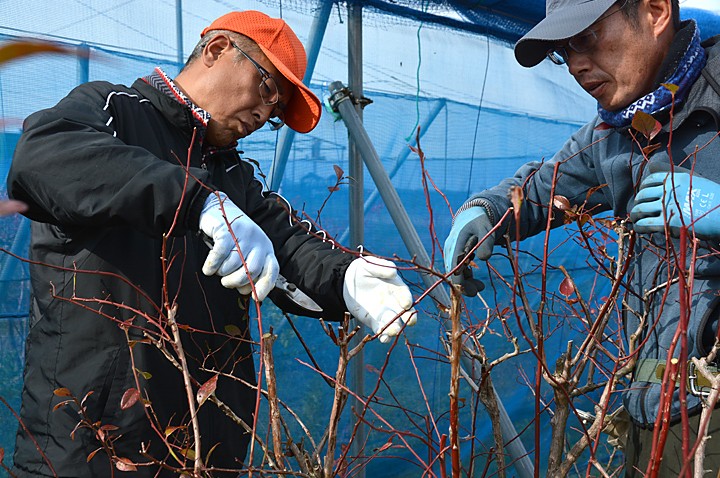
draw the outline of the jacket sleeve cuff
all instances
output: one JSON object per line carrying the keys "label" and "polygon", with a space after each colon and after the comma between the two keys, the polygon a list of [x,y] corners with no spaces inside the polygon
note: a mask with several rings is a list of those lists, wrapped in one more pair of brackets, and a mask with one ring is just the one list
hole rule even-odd
{"label": "jacket sleeve cuff", "polygon": [[[473,207],[477,207],[478,206],[484,208],[488,217],[493,225],[495,225],[497,221],[495,212],[493,207],[491,203],[485,199],[476,197],[470,199],[463,204],[455,213],[455,217],[462,212]],[[454,223],[454,217],[453,220]]]}

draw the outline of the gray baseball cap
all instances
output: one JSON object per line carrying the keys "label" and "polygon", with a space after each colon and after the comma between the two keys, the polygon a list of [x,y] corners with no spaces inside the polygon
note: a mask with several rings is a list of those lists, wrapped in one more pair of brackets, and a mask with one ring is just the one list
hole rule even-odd
{"label": "gray baseball cap", "polygon": [[568,39],[585,30],[601,17],[617,0],[546,0],[546,17],[541,21],[517,42],[514,49],[516,59],[523,66],[528,67],[537,66],[546,56],[547,51],[558,41]]}

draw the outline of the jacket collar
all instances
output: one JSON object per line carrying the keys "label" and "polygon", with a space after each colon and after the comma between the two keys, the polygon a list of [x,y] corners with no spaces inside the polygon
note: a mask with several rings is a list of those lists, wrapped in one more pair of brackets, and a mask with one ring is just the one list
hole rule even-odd
{"label": "jacket collar", "polygon": [[[707,75],[716,78],[720,70],[720,36],[702,42],[707,54],[707,61],[703,73],[698,78],[691,88],[686,100],[674,113],[672,124],[672,129],[675,130],[693,113],[697,111],[705,111],[711,114],[715,120],[717,129],[720,130],[720,91],[716,92],[708,82],[705,76]],[[663,124],[663,130],[667,132],[670,130],[670,121],[662,120]]]}
{"label": "jacket collar", "polygon": [[169,122],[190,134],[197,128],[197,137],[201,144],[210,118],[210,114],[193,103],[160,68],[155,68],[153,73],[145,77],[136,80],[132,86],[143,94],[163,115]]}

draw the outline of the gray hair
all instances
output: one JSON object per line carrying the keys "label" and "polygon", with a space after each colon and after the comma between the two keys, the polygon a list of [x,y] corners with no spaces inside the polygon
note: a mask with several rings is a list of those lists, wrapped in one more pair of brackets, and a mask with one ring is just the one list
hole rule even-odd
{"label": "gray hair", "polygon": [[[256,42],[244,35],[228,30],[211,30],[204,36],[198,42],[193,49],[182,69],[185,69],[200,57],[206,45],[219,34],[223,34],[229,37],[236,45],[249,54],[258,53],[261,51]],[[240,52],[237,52],[235,59],[237,61],[241,61],[245,59]]]}

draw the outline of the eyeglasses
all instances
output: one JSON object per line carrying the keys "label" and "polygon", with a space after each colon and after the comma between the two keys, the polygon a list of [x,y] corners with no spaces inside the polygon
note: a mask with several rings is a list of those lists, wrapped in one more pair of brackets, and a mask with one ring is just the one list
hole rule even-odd
{"label": "eyeglasses", "polygon": [[554,63],[558,65],[566,64],[569,58],[568,48],[577,53],[583,53],[592,50],[597,42],[598,38],[596,32],[589,29],[571,38],[567,42],[564,46],[557,46],[550,50],[546,53],[547,57]]}
{"label": "eyeglasses", "polygon": [[279,88],[275,79],[272,75],[255,60],[233,42],[229,43],[242,54],[257,70],[260,74],[261,78],[260,84],[258,85],[259,93],[264,105],[269,106],[276,105],[271,117],[267,121],[270,125],[271,130],[275,131],[281,128],[284,124],[284,120],[283,105],[279,103],[280,97]]}
{"label": "eyeglasses", "polygon": [[[568,48],[577,53],[584,53],[590,51],[596,46],[598,39],[597,33],[593,30],[589,28],[570,38],[564,45],[556,46],[547,51],[546,55],[552,62],[558,65],[566,64],[569,58]],[[606,14],[594,22],[592,26],[596,25],[611,16],[623,10],[629,4],[637,3],[637,0],[625,0],[617,10]]]}

